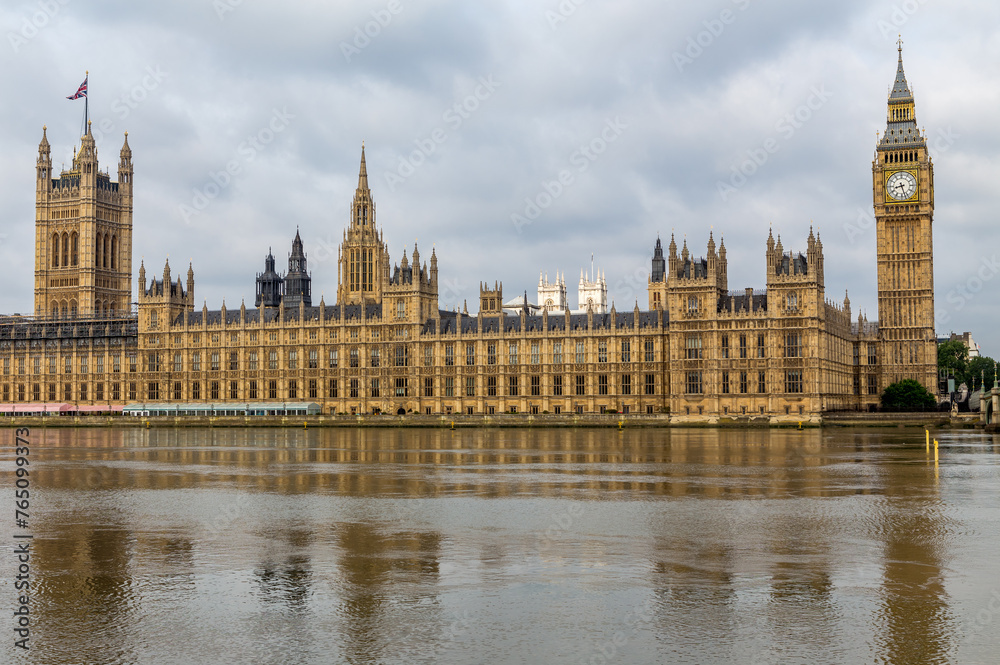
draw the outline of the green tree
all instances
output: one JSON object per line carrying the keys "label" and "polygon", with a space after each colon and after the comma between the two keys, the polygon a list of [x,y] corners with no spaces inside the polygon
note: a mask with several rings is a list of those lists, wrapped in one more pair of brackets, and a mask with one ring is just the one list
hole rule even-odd
{"label": "green tree", "polygon": [[[969,361],[967,369],[968,378],[975,382],[975,386],[978,388],[981,381],[985,380],[985,386],[987,390],[992,389],[995,383],[996,377],[996,361],[989,357],[983,356],[979,356]],[[967,382],[969,387],[972,391],[973,384]]]}
{"label": "green tree", "polygon": [[960,340],[944,342],[938,348],[938,370],[945,370],[955,377],[956,387],[963,382],[968,382],[968,348]]}
{"label": "green tree", "polygon": [[905,379],[887,387],[881,396],[882,409],[893,411],[921,411],[934,410],[937,406],[937,399],[920,383],[913,379]]}

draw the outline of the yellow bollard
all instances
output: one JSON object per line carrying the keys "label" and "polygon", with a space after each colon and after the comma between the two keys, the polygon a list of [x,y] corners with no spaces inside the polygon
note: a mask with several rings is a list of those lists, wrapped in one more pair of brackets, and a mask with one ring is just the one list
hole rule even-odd
{"label": "yellow bollard", "polygon": [[935,438],[934,443],[934,455],[935,463],[939,462],[938,461],[938,442]]}
{"label": "yellow bollard", "polygon": [[929,453],[930,449],[930,438],[929,429],[927,429],[926,431],[925,429],[926,439],[926,452]]}
{"label": "yellow bollard", "polygon": [[455,429],[454,422],[453,420],[451,423],[451,429],[453,430]]}
{"label": "yellow bollard", "polygon": [[623,428],[623,421],[620,420],[618,421],[619,429],[621,432]]}

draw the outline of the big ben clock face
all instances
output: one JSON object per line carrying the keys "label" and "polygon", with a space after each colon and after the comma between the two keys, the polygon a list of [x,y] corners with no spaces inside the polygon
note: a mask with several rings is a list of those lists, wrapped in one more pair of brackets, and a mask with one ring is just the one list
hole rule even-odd
{"label": "big ben clock face", "polygon": [[887,200],[900,201],[907,201],[911,199],[916,195],[917,189],[917,180],[913,173],[906,171],[898,171],[889,175],[886,181],[886,190]]}

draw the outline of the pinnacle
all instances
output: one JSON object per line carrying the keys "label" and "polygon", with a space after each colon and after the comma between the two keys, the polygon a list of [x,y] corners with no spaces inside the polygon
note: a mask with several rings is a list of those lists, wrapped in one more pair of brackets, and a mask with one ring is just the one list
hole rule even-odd
{"label": "pinnacle", "polygon": [[358,190],[365,191],[369,189],[365,155],[365,149],[363,143],[362,148],[359,176]]}

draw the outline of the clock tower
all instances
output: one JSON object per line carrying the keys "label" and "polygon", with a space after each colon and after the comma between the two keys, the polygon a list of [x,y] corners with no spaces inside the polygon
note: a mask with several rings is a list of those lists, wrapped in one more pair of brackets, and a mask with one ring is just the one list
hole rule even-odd
{"label": "clock tower", "polygon": [[934,205],[933,168],[925,138],[915,121],[914,99],[905,77],[901,52],[903,43],[899,41],[899,57],[896,76],[888,100],[887,127],[877,146],[872,166],[874,209],[877,237],[878,310],[883,374],[880,389],[903,379],[916,379],[934,394],[937,390],[937,356],[934,323],[933,246],[933,211]]}

